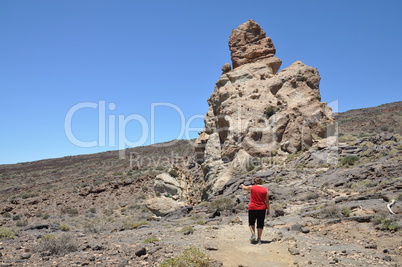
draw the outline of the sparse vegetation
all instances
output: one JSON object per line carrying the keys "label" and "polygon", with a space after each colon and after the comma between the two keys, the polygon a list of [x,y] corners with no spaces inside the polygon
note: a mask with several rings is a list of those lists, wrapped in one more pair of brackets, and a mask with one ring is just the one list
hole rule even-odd
{"label": "sparse vegetation", "polygon": [[195,222],[199,225],[205,225],[206,224],[205,220],[201,219],[200,219]]}
{"label": "sparse vegetation", "polygon": [[83,227],[85,233],[100,233],[100,228],[98,224],[94,221],[90,221],[90,222],[85,223]]}
{"label": "sparse vegetation", "polygon": [[128,220],[126,220],[125,222],[124,220],[124,224],[123,227],[127,230],[131,230],[136,229],[141,226],[145,225],[149,225],[149,223],[145,221],[133,222],[132,222]]}
{"label": "sparse vegetation", "polygon": [[315,192],[311,192],[303,199],[307,201],[309,200],[313,200],[318,198],[319,196],[319,194]]}
{"label": "sparse vegetation", "polygon": [[14,239],[15,237],[16,232],[13,229],[0,227],[0,239]]}
{"label": "sparse vegetation", "polygon": [[167,259],[160,264],[159,267],[207,267],[212,266],[212,265],[214,261],[211,259],[203,252],[199,249],[194,247],[190,247],[185,250],[182,254],[174,258]]}
{"label": "sparse vegetation", "polygon": [[367,187],[374,187],[378,184],[374,181],[369,180],[371,179],[367,179],[351,184],[351,188],[353,189],[357,189]]}
{"label": "sparse vegetation", "polygon": [[295,159],[300,156],[303,152],[301,151],[296,152],[298,153],[290,154],[288,155],[286,161],[289,162]]}
{"label": "sparse vegetation", "polygon": [[341,217],[342,213],[341,208],[335,205],[330,205],[326,207],[320,212],[320,215],[324,218],[337,218]]}
{"label": "sparse vegetation", "polygon": [[71,230],[71,227],[65,224],[61,224],[59,227],[59,228],[61,231],[65,231],[66,232]]}
{"label": "sparse vegetation", "polygon": [[71,216],[75,216],[78,215],[79,212],[78,211],[76,208],[63,208],[61,211],[62,214],[67,214]]}
{"label": "sparse vegetation", "polygon": [[113,209],[109,208],[108,209],[104,209],[103,212],[104,215],[109,216],[113,215],[114,213]]}
{"label": "sparse vegetation", "polygon": [[223,211],[232,209],[234,205],[233,201],[229,198],[219,198],[217,199],[212,201],[209,205],[208,209],[210,212],[218,210],[219,211]]}
{"label": "sparse vegetation", "polygon": [[58,237],[54,235],[47,235],[41,238],[39,244],[38,243],[34,249],[35,252],[42,253],[48,253],[51,255],[64,255],[78,250],[78,246],[72,235],[67,234],[63,234]]}
{"label": "sparse vegetation", "polygon": [[28,220],[26,219],[21,219],[22,220],[19,220],[16,222],[16,226],[19,227],[24,227],[28,225]]}
{"label": "sparse vegetation", "polygon": [[380,225],[380,229],[382,230],[389,231],[396,231],[402,228],[401,227],[398,223],[397,223],[395,219],[387,216],[386,214],[382,213],[383,214],[378,214],[373,220],[373,224],[376,225]]}
{"label": "sparse vegetation", "polygon": [[26,193],[25,193],[19,196],[20,198],[25,199],[26,199],[38,196],[40,194],[36,193],[28,192]]}
{"label": "sparse vegetation", "polygon": [[195,230],[196,229],[192,226],[186,226],[182,228],[181,231],[181,232],[185,233],[183,232],[189,232],[190,231],[194,232]]}
{"label": "sparse vegetation", "polygon": [[354,141],[358,138],[352,135],[341,135],[343,136],[339,136],[338,139],[339,142],[344,142],[348,143],[349,142]]}
{"label": "sparse vegetation", "polygon": [[144,243],[154,243],[158,241],[161,241],[155,236],[152,236],[148,237],[145,241],[144,239]]}
{"label": "sparse vegetation", "polygon": [[350,216],[351,211],[349,207],[344,207],[343,206],[342,211],[343,216],[348,217]]}
{"label": "sparse vegetation", "polygon": [[340,160],[340,165],[343,166],[350,166],[354,165],[359,161],[359,157],[355,155],[349,155],[345,157]]}
{"label": "sparse vegetation", "polygon": [[269,118],[274,115],[277,111],[278,110],[277,107],[269,105],[265,107],[264,112],[265,116],[268,118]]}
{"label": "sparse vegetation", "polygon": [[381,144],[384,145],[386,146],[387,145],[392,145],[396,144],[396,141],[392,140],[387,140],[389,141],[385,141]]}
{"label": "sparse vegetation", "polygon": [[395,221],[388,217],[381,221],[383,230],[396,231],[400,229],[400,225]]}
{"label": "sparse vegetation", "polygon": [[399,151],[396,149],[391,149],[393,150],[389,151],[389,154],[391,157],[399,155]]}
{"label": "sparse vegetation", "polygon": [[247,209],[247,205],[244,203],[240,203],[236,205],[235,208],[235,209],[240,211],[245,210]]}

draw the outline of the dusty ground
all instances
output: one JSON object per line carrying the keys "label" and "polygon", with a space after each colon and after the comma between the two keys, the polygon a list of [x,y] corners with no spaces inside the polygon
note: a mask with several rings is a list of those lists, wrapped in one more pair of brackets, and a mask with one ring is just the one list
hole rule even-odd
{"label": "dusty ground", "polygon": [[210,252],[210,255],[214,258],[222,262],[224,266],[231,267],[246,266],[250,267],[265,266],[279,267],[282,266],[292,266],[298,259],[294,256],[290,255],[286,244],[274,241],[273,240],[276,235],[272,229],[268,229],[263,233],[262,244],[260,245],[249,243],[250,234],[246,225],[235,225],[224,225],[217,230],[215,235],[206,238],[206,242],[211,242],[217,246],[218,250]]}

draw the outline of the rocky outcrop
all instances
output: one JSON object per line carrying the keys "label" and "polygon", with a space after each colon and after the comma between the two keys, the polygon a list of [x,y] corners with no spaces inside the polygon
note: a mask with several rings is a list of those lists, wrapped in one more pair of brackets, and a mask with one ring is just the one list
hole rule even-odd
{"label": "rocky outcrop", "polygon": [[176,210],[181,208],[185,205],[193,204],[201,198],[200,183],[194,183],[192,174],[187,171],[186,170],[175,165],[172,165],[167,172],[157,175],[153,185],[154,190],[157,197],[147,200],[146,207],[156,215],[159,216],[163,216]]}
{"label": "rocky outcrop", "polygon": [[231,177],[248,172],[247,166],[253,157],[261,158],[276,155],[283,156],[307,149],[312,146],[314,139],[322,139],[334,134],[335,129],[332,111],[328,105],[322,102],[319,89],[320,76],[316,68],[310,67],[299,61],[277,73],[282,63],[280,59],[275,57],[275,49],[271,40],[256,22],[249,20],[231,33],[229,46],[232,53],[233,69],[226,68],[216,84],[215,89],[208,100],[209,108],[204,120],[206,126],[195,142],[195,150],[198,163],[202,164],[207,185],[206,196],[218,192],[221,185],[225,184]]}
{"label": "rocky outcrop", "polygon": [[276,52],[274,45],[270,37],[266,37],[266,34],[260,26],[253,20],[250,20],[245,23],[239,26],[238,28],[233,30],[229,40],[229,46],[231,53],[233,68],[237,68],[241,65],[254,62],[258,60],[268,58],[274,56]]}

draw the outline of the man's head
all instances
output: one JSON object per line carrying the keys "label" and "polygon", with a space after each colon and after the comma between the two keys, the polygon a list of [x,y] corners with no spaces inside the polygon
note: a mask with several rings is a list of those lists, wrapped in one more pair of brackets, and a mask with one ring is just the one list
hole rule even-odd
{"label": "man's head", "polygon": [[257,185],[262,185],[262,181],[263,182],[261,178],[256,177],[256,178],[253,179],[254,184]]}

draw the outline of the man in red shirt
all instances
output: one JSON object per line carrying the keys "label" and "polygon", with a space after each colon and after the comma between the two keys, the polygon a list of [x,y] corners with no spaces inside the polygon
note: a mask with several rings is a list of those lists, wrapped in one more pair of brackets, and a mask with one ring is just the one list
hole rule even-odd
{"label": "man in red shirt", "polygon": [[261,245],[261,238],[264,225],[265,215],[269,215],[269,196],[267,188],[263,187],[261,178],[253,178],[254,185],[244,186],[246,185],[241,184],[241,186],[244,190],[251,191],[249,207],[248,208],[249,225],[251,233],[250,241],[253,243],[256,241],[255,230],[255,223],[257,220],[257,243]]}

